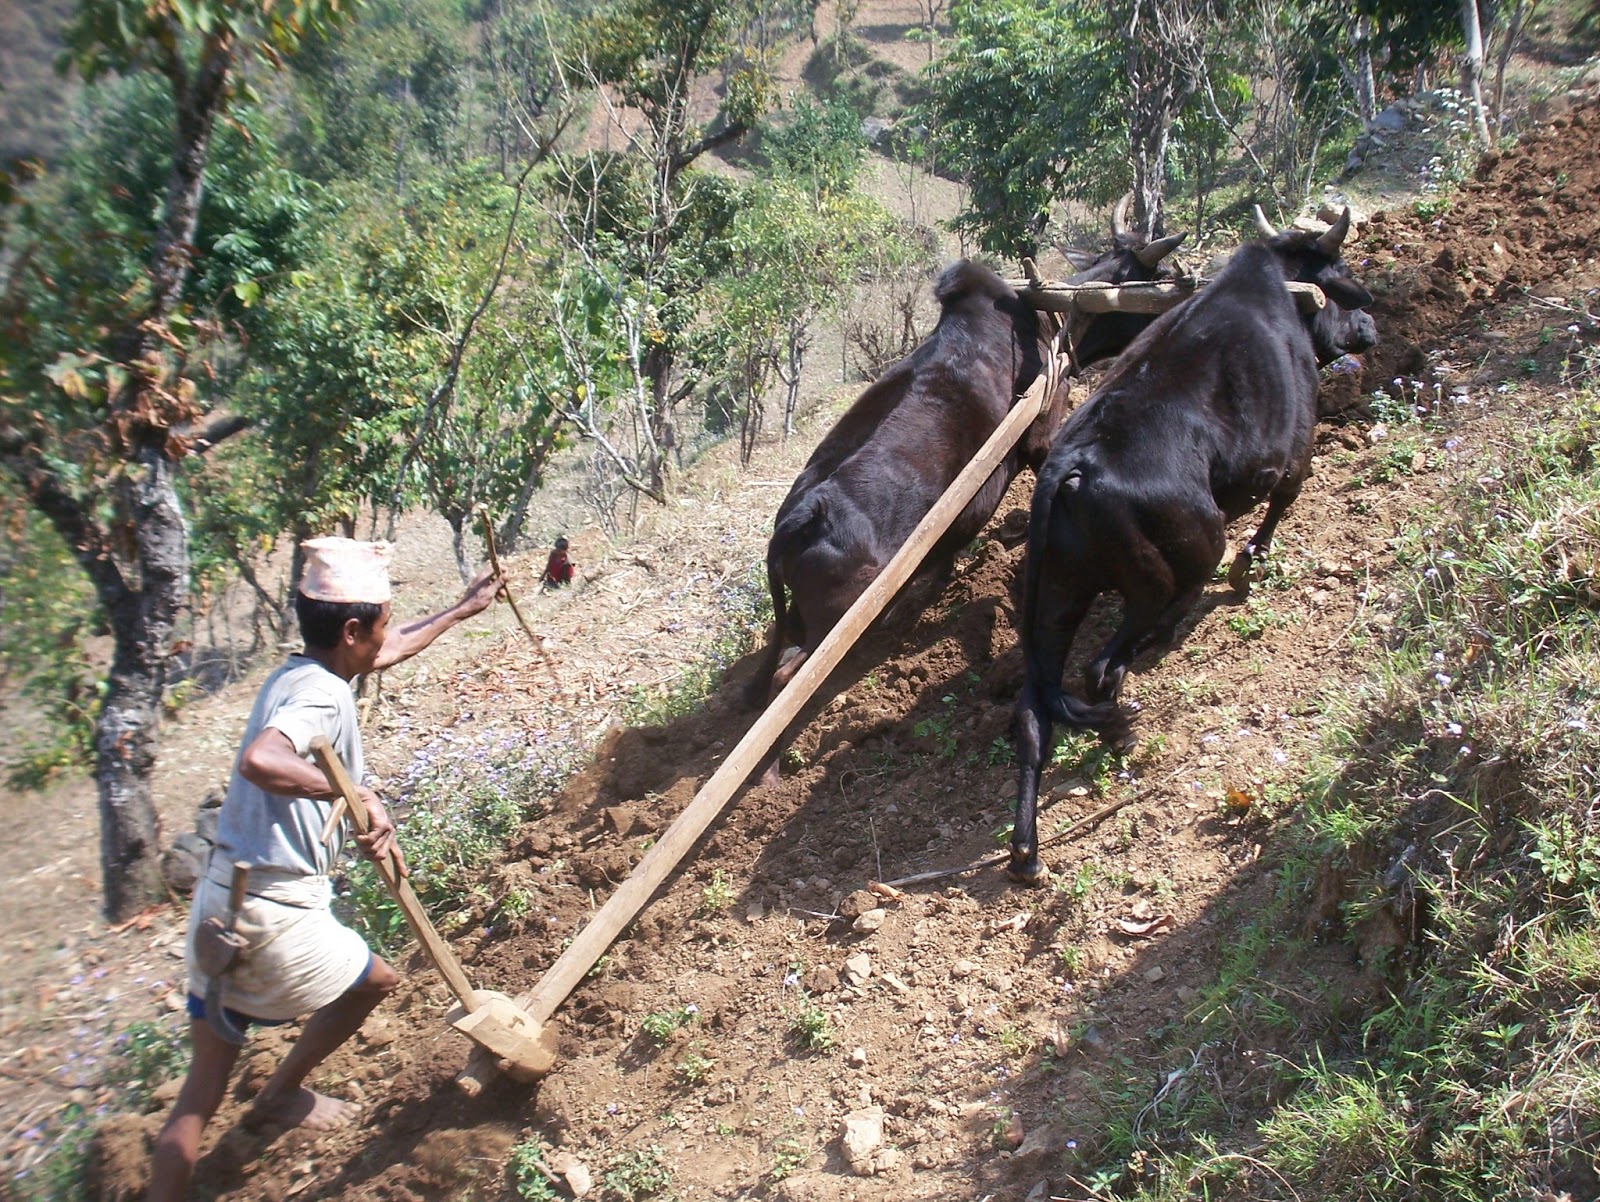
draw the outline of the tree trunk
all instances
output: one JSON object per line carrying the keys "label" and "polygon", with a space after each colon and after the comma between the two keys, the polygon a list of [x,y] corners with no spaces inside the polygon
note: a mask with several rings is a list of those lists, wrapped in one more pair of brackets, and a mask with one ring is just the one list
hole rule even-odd
{"label": "tree trunk", "polygon": [[1372,27],[1370,18],[1364,15],[1356,18],[1354,45],[1355,70],[1354,83],[1359,113],[1364,127],[1369,127],[1376,115],[1376,87],[1372,63],[1371,48]]}
{"label": "tree trunk", "polygon": [[147,402],[160,370],[158,342],[148,327],[163,323],[176,309],[189,274],[211,136],[223,102],[233,51],[232,35],[218,34],[204,42],[193,75],[176,51],[162,65],[176,100],[173,164],[150,265],[151,302],[117,339],[120,359],[132,368],[129,395],[115,407],[140,416],[126,451],[136,472],[129,489],[127,514],[132,523],[139,585],[110,596],[102,589],[114,636],[113,664],[96,736],[105,911],[117,922],[165,896],[160,873],[159,825],[151,790],[167,648],[189,584],[189,551],[174,463],[167,455],[167,430],[194,416],[169,401]]}
{"label": "tree trunk", "polygon": [[1504,39],[1497,52],[1493,96],[1494,130],[1497,137],[1504,130],[1504,81],[1505,71],[1525,21],[1530,20],[1538,4],[1538,0],[1526,4],[1521,0],[1516,0],[1506,23]]}
{"label": "tree trunk", "polygon": [[1477,0],[1462,0],[1462,18],[1466,47],[1462,62],[1463,87],[1468,95],[1472,113],[1475,133],[1480,144],[1486,146],[1491,144],[1482,91],[1484,56],[1482,30]]}
{"label": "tree trunk", "polygon": [[102,865],[106,915],[118,922],[164,896],[159,865],[159,824],[152,798],[150,777],[155,763],[156,737],[169,640],[187,594],[189,559],[187,537],[177,490],[174,465],[157,449],[146,449],[141,458],[142,478],[134,486],[132,504],[140,587],[125,591],[108,609],[115,642],[107,695],[96,729],[97,764],[102,840]]}
{"label": "tree trunk", "polygon": [[[1173,117],[1189,86],[1180,80],[1175,61],[1175,48],[1164,43],[1182,23],[1164,28],[1162,12],[1153,4],[1146,13],[1144,0],[1135,0],[1131,7],[1125,32],[1128,46],[1127,71],[1130,94],[1129,136],[1133,170],[1133,230],[1146,241],[1159,235],[1164,197],[1165,166]],[[1174,11],[1169,17],[1178,18],[1184,15]]]}
{"label": "tree trunk", "polygon": [[472,574],[467,560],[465,540],[465,534],[467,526],[466,515],[453,512],[445,516],[452,531],[452,547],[459,575],[464,583],[470,581]]}

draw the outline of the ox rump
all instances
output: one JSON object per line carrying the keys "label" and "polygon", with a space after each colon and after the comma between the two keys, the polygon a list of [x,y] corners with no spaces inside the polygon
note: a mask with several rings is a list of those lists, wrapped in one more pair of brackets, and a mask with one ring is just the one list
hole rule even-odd
{"label": "ox rump", "polygon": [[[1370,293],[1350,277],[1340,253],[1350,225],[1348,210],[1326,233],[1274,230],[1256,210],[1265,241],[1242,247],[1210,284],[1148,326],[1063,427],[1039,476],[1031,506],[1021,624],[1026,680],[1015,707],[1019,786],[1009,870],[1014,879],[1037,884],[1048,876],[1037,854],[1036,810],[1041,764],[1055,723],[1098,730],[1114,747],[1132,747],[1131,715],[1118,701],[1127,667],[1142,650],[1169,642],[1224,556],[1226,524],[1268,499],[1266,517],[1233,563],[1229,581],[1241,597],[1248,592],[1252,566],[1268,549],[1274,529],[1309,475],[1319,365],[1376,345]],[[1115,590],[1123,599],[1123,622],[1086,668],[1084,700],[1065,692],[1061,681],[1075,634],[1096,596]],[[1313,284],[1326,295],[1327,304],[1302,316],[1285,285]]]}

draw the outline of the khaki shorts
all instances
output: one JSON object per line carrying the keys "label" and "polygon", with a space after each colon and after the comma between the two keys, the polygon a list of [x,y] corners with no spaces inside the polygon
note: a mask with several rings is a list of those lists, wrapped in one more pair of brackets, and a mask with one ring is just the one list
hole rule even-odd
{"label": "khaki shorts", "polygon": [[[249,1017],[269,1021],[283,1021],[307,1015],[327,1005],[361,982],[368,970],[372,954],[360,935],[337,921],[331,910],[332,887],[327,877],[295,877],[260,871],[253,873],[234,928],[247,945],[224,980],[222,1005]],[[213,863],[197,885],[191,909],[186,959],[189,969],[189,993],[204,998],[209,982],[194,966],[194,938],[201,923],[213,914],[226,921],[229,890],[226,865]]]}

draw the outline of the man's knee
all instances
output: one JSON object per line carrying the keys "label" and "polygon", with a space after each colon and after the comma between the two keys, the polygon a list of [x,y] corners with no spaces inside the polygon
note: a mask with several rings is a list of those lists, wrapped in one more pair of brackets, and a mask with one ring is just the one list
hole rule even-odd
{"label": "man's knee", "polygon": [[360,983],[355,986],[352,992],[375,993],[381,995],[388,995],[396,989],[399,983],[399,977],[395,970],[382,959],[374,955],[372,959],[367,973]]}

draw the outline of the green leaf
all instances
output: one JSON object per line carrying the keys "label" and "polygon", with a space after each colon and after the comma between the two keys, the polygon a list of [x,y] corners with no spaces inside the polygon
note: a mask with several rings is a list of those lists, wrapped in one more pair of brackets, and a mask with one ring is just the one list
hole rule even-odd
{"label": "green leaf", "polygon": [[259,302],[261,294],[260,284],[254,280],[242,280],[234,283],[232,289],[236,297],[245,308],[249,308]]}

